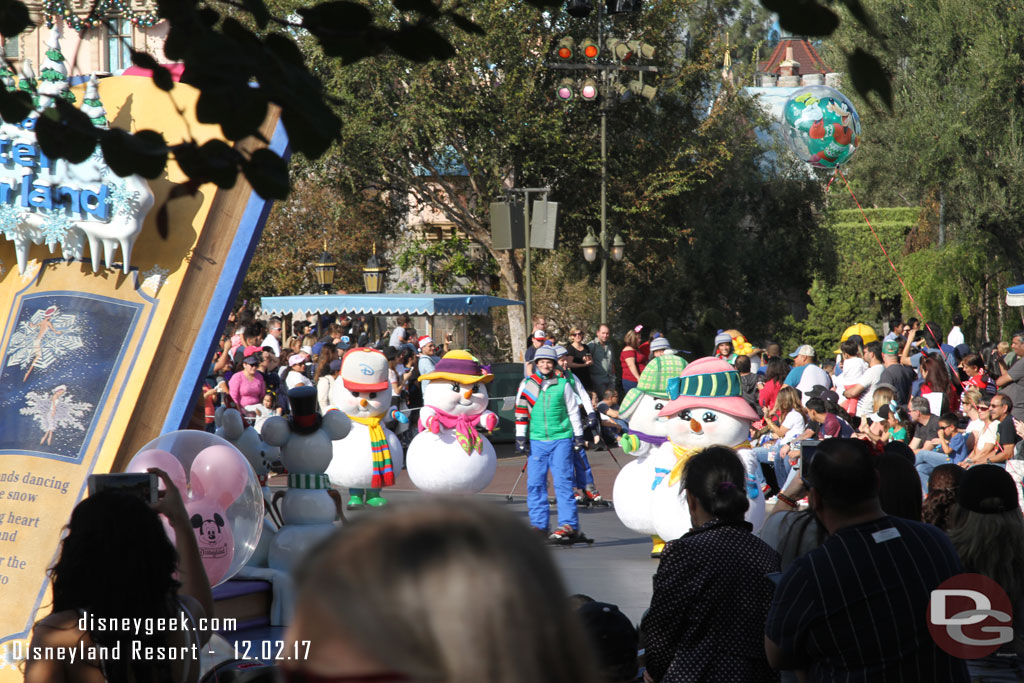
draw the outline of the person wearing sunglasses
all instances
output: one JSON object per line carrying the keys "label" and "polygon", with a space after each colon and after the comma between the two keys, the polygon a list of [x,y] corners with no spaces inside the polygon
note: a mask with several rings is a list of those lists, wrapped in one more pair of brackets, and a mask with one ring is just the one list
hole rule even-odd
{"label": "person wearing sunglasses", "polygon": [[341,528],[312,551],[296,573],[296,614],[285,634],[286,651],[302,653],[299,659],[281,663],[283,679],[291,683],[432,683],[565,683],[569,681],[597,681],[594,658],[579,621],[573,614],[560,576],[538,536],[519,520],[495,506],[466,499],[437,498],[414,506],[388,508]]}

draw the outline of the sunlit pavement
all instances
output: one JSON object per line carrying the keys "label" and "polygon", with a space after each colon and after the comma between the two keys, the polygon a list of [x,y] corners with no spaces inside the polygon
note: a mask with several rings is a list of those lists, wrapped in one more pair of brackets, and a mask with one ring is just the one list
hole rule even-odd
{"label": "sunlit pavement", "polygon": [[[652,577],[657,567],[657,560],[650,558],[651,539],[630,531],[621,524],[611,506],[591,509],[580,508],[580,525],[585,534],[595,540],[593,544],[551,548],[552,556],[562,573],[569,593],[583,593],[597,600],[617,604],[630,619],[637,623],[649,603],[652,591]],[[477,495],[509,510],[527,522],[525,473],[513,492],[513,487],[525,463],[525,456],[515,456],[512,444],[497,444],[498,468],[491,485],[483,492]],[[608,451],[588,452],[597,488],[605,496],[610,498],[615,477],[619,468]],[[398,505],[413,505],[423,494],[417,491],[404,470],[400,473],[396,486],[385,491],[385,496]],[[619,464],[625,465],[631,458],[617,448],[612,451]],[[354,518],[374,511],[350,511],[345,515]],[[271,479],[271,486],[284,485],[284,477]],[[555,527],[554,504],[551,527]],[[506,499],[510,491],[513,495],[511,503]]]}

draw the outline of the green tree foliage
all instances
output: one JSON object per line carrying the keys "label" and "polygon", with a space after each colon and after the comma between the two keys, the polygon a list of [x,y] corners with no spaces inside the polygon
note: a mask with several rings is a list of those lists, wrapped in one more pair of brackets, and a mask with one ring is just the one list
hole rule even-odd
{"label": "green tree foliage", "polygon": [[[738,320],[764,329],[788,297],[800,296],[810,282],[801,279],[799,264],[813,257],[815,219],[811,208],[821,195],[812,181],[772,164],[752,128],[767,125],[756,103],[722,86],[719,75],[725,45],[717,21],[741,4],[731,0],[681,3],[663,0],[646,4],[643,12],[608,19],[610,35],[642,38],[658,49],[653,62],[661,70],[656,100],[621,102],[607,91],[609,226],[627,239],[627,265],[612,265],[611,287],[615,310],[628,311],[621,322],[650,307],[657,295],[664,327],[733,326]],[[415,64],[388,53],[344,67],[322,56],[312,58],[345,125],[336,149],[341,169],[340,192],[376,187],[382,198],[410,197],[440,209],[463,234],[485,246],[497,266],[506,296],[524,297],[523,254],[491,249],[488,209],[511,186],[550,186],[559,208],[560,248],[567,253],[558,262],[580,261],[578,244],[589,229],[597,230],[599,214],[599,104],[576,99],[566,105],[554,97],[555,83],[568,74],[548,67],[558,37],[572,34],[577,40],[596,35],[596,15],[577,21],[560,12],[544,12],[519,1],[489,0],[476,3],[469,15],[484,33],[438,30],[456,49],[448,60]],[[399,19],[390,3],[372,3],[375,22],[387,26]],[[595,273],[577,265],[573,270],[590,291],[591,302],[597,298]],[[777,295],[767,306],[749,296],[753,286]],[[513,339],[526,339],[521,318],[511,327]],[[712,308],[720,309],[713,322],[702,318]],[[759,268],[767,254],[775,264]],[[274,11],[287,14],[288,5],[274,6]],[[724,270],[732,271],[728,282],[721,281]],[[537,311],[548,304],[535,298]]]}
{"label": "green tree foliage", "polygon": [[[898,269],[904,269],[907,238],[918,223],[921,210],[913,208],[894,208],[890,209],[869,209],[865,212],[878,236],[877,241],[858,209],[836,210],[828,214],[829,219],[821,228],[829,234],[828,243],[832,250],[820,265],[810,289],[806,318],[800,321],[786,320],[779,326],[780,335],[787,347],[795,348],[799,344],[811,344],[817,349],[831,348],[838,344],[841,333],[853,323],[864,323],[881,332],[883,322],[901,314],[902,288],[879,245],[879,239]],[[907,317],[917,316],[913,313],[907,313]]]}
{"label": "green tree foliage", "polygon": [[[862,116],[865,144],[845,171],[861,203],[927,206],[914,250],[922,250],[907,265],[919,268],[907,281],[922,308],[948,326],[949,317],[958,312],[965,316],[968,339],[974,329],[977,342],[997,332],[990,312],[973,286],[989,287],[989,301],[995,287],[1024,282],[1024,88],[1020,76],[1024,62],[1024,12],[1018,4],[992,0],[963,3],[950,0],[916,3],[893,0],[873,0],[864,3],[886,41],[880,55],[884,68],[891,74],[895,96],[892,115],[879,112],[862,100],[854,101]],[[867,38],[863,31],[847,21],[827,44],[833,54]],[[943,279],[928,286],[926,275],[930,272]],[[837,203],[853,206],[848,198],[837,197]]]}
{"label": "green tree foliage", "polygon": [[295,183],[292,194],[286,202],[274,204],[239,294],[240,299],[256,300],[264,296],[294,295],[321,292],[315,278],[313,267],[325,249],[338,262],[333,292],[363,292],[362,269],[371,254],[375,244],[380,245],[394,230],[381,203],[369,196],[339,197],[332,184],[313,174],[308,174]]}

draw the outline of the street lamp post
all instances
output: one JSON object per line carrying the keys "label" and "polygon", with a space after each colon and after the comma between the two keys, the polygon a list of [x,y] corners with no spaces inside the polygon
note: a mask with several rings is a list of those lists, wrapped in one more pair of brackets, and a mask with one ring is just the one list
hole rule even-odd
{"label": "street lamp post", "polygon": [[318,261],[314,266],[315,277],[324,294],[328,294],[332,288],[335,277],[337,264],[333,257],[327,251],[326,239],[324,242],[324,249]]}
{"label": "street lamp post", "polygon": [[[655,96],[657,89],[643,83],[643,73],[658,73],[658,67],[651,65],[624,64],[636,55],[646,59],[654,58],[654,47],[638,40],[629,41],[612,38],[606,44],[619,63],[601,61],[590,63],[547,63],[548,68],[564,70],[598,72],[601,82],[601,96],[599,104],[600,128],[600,232],[597,238],[590,232],[581,244],[585,259],[592,263],[599,255],[601,259],[600,277],[601,323],[606,325],[608,314],[607,270],[609,256],[618,263],[624,257],[625,242],[617,232],[610,245],[607,221],[607,110],[612,90],[611,73],[616,72],[631,72],[638,75],[639,79],[618,87],[624,99],[638,94],[649,101]],[[605,45],[602,2],[598,2],[596,52],[593,59],[604,53]],[[592,10],[592,4],[583,0],[570,0],[568,7],[569,14],[576,17],[586,16]],[[575,44],[571,38],[565,37],[559,43],[556,55],[563,60],[572,57]],[[556,95],[563,101],[570,101],[574,95],[571,79],[561,79]],[[586,87],[591,81],[585,81],[580,95],[586,100],[596,99],[596,94],[588,97]]]}

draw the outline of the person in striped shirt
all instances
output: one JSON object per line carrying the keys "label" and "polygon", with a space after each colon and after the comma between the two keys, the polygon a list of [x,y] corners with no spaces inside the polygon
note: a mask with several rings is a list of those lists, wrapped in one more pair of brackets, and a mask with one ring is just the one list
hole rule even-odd
{"label": "person in striped shirt", "polygon": [[516,425],[516,452],[522,454],[528,453],[527,500],[530,522],[537,530],[547,533],[549,520],[549,506],[547,492],[547,476],[550,469],[554,486],[558,515],[558,526],[548,539],[557,544],[570,544],[585,539],[579,530],[579,523],[574,494],[575,473],[572,452],[574,448],[583,448],[584,442],[579,410],[579,403],[572,385],[555,371],[557,358],[554,348],[546,346],[538,349],[534,357],[535,371],[521,382],[515,407]]}
{"label": "person in striped shirt", "polygon": [[935,642],[928,631],[927,616],[931,591],[963,569],[947,534],[930,525],[889,516],[882,510],[878,496],[878,476],[870,444],[856,439],[836,438],[823,441],[801,470],[810,506],[830,535],[821,546],[794,561],[780,578],[765,624],[765,650],[770,664],[777,669],[806,671],[808,681],[898,681],[965,682],[969,680],[965,662],[946,653]]}

